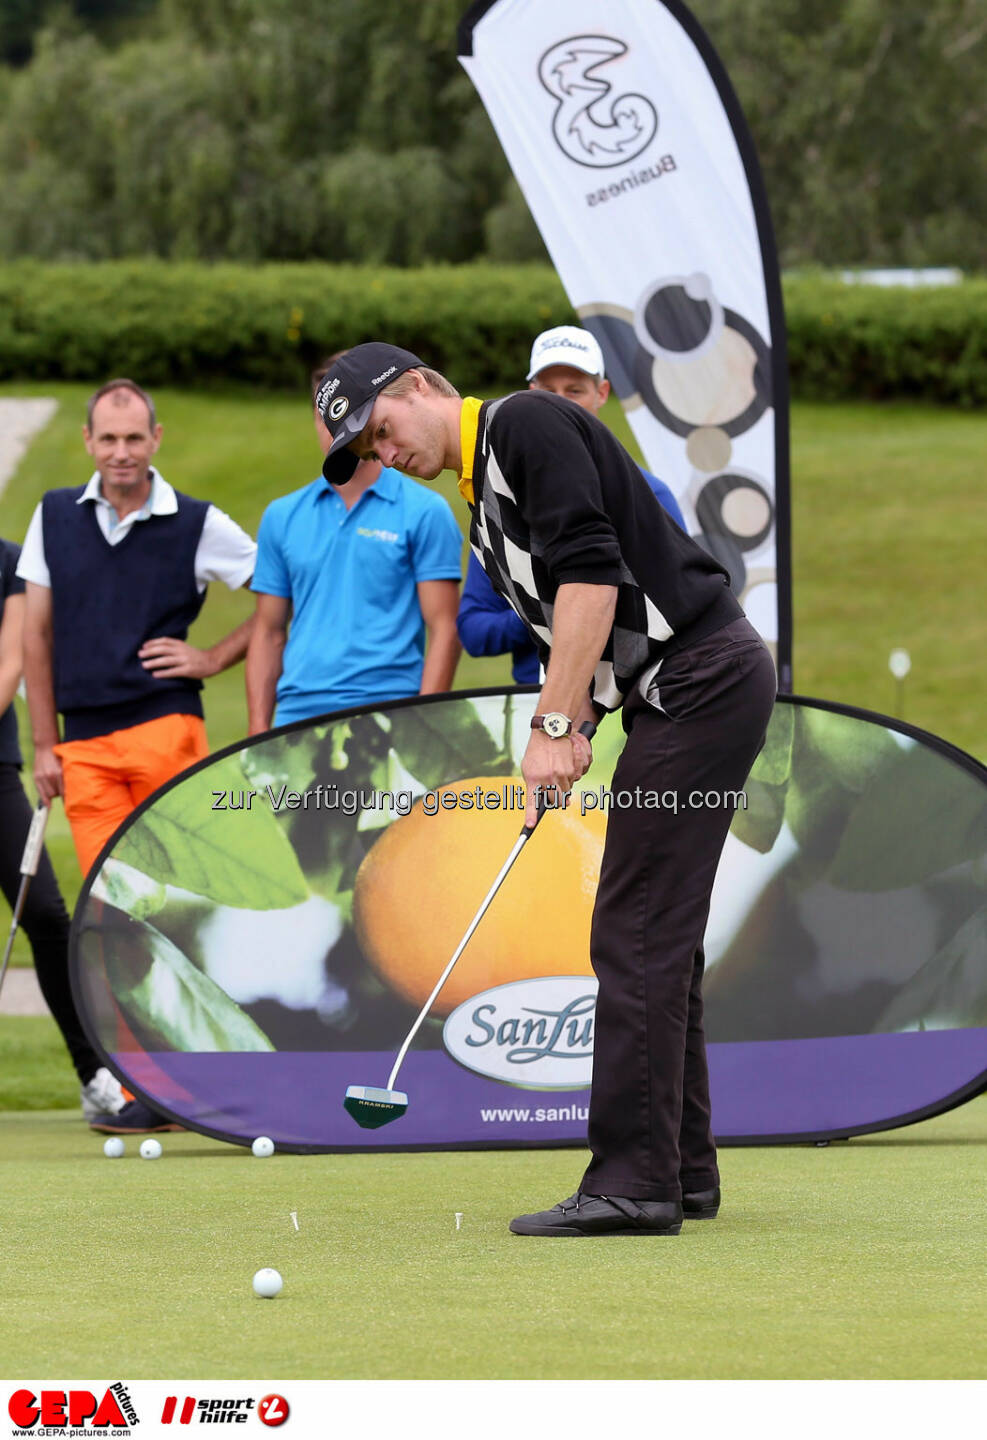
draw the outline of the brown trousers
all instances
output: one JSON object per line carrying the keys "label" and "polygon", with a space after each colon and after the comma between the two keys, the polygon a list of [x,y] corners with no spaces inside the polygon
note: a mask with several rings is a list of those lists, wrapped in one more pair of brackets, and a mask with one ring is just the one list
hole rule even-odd
{"label": "brown trousers", "polygon": [[[663,662],[644,699],[636,688],[624,703],[623,722],[628,738],[615,770],[601,877],[593,919],[591,957],[599,981],[589,1124],[591,1159],[580,1188],[587,1193],[663,1201],[678,1200],[682,1190],[706,1189],[719,1183],[712,1131],[702,1009],[703,939],[713,882],[736,804],[705,803],[708,797],[741,790],[764,740],[776,692],[775,670],[766,646],[746,619],[741,618]],[[642,792],[630,808],[618,809],[617,796]],[[664,808],[647,808],[646,791],[664,797]],[[689,804],[701,791],[704,804]]]}

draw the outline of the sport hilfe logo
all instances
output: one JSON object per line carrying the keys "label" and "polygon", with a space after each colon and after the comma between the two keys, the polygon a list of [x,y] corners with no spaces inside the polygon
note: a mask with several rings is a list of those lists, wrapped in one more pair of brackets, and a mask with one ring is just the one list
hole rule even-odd
{"label": "sport hilfe logo", "polygon": [[290,1410],[287,1400],[281,1395],[269,1394],[255,1402],[253,1398],[199,1398],[185,1396],[180,1407],[177,1396],[166,1397],[161,1416],[161,1425],[188,1425],[194,1422],[212,1424],[245,1424],[251,1411],[256,1408],[257,1417],[264,1426],[278,1427],[288,1419]]}
{"label": "sport hilfe logo", "polygon": [[8,1414],[18,1430],[32,1431],[39,1423],[43,1430],[91,1430],[120,1435],[130,1435],[130,1427],[139,1425],[139,1418],[127,1390],[118,1382],[106,1390],[100,1399],[89,1390],[42,1390],[38,1396],[26,1389],[15,1390],[8,1403]]}
{"label": "sport hilfe logo", "polygon": [[542,85],[557,102],[551,126],[556,143],[570,159],[585,167],[606,168],[624,164],[642,153],[650,145],[658,130],[658,113],[650,101],[640,94],[628,93],[611,99],[612,84],[596,72],[629,52],[625,42],[603,35],[582,35],[559,42],[542,55],[537,72]]}

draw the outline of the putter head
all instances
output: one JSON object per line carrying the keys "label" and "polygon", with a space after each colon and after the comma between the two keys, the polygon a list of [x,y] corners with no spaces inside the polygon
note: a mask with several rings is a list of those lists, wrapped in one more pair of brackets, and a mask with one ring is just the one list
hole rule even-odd
{"label": "putter head", "polygon": [[355,1085],[347,1088],[343,1104],[345,1109],[362,1128],[373,1129],[378,1128],[401,1117],[408,1107],[408,1096],[403,1092],[381,1088]]}

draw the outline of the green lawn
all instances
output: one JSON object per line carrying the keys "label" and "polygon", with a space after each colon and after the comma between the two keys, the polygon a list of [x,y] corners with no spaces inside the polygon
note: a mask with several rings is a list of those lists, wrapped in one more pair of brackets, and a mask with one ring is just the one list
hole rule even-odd
{"label": "green lawn", "polygon": [[[794,671],[796,692],[890,712],[896,700],[886,660],[893,647],[910,649],[914,666],[906,687],[905,718],[987,759],[987,674],[983,665],[982,555],[987,551],[987,508],[983,500],[983,457],[987,450],[987,417],[953,410],[907,405],[797,405],[793,406],[793,515]],[[240,389],[207,392],[161,391],[155,395],[166,433],[159,457],[162,472],[180,488],[211,498],[255,534],[264,506],[275,496],[303,484],[317,472],[318,456],[305,402],[297,396]],[[79,431],[88,385],[4,382],[0,394],[53,394],[61,401],[58,414],[32,446],[0,502],[0,534],[21,540],[34,505],[45,488],[85,481],[90,471]],[[210,737],[216,747],[235,741],[245,731],[242,671],[239,667],[210,682],[206,698]],[[214,585],[193,637],[207,645],[249,612],[249,598]],[[74,903],[80,881],[63,815],[58,810],[49,828],[51,853],[68,903]],[[461,687],[509,682],[507,656],[478,662],[464,656],[456,680]],[[466,513],[450,473],[438,481],[461,521]],[[617,403],[610,402],[605,417],[629,444],[631,435]],[[25,963],[28,951],[19,938],[14,963]]]}
{"label": "green lawn", "polygon": [[[164,1135],[161,1161],[141,1161],[132,1140],[123,1159],[110,1161],[75,1112],[0,1115],[0,1177],[5,1203],[4,1359],[7,1375],[105,1375],[107,1338],[113,1336],[113,1373],[167,1379],[272,1375],[281,1378],[983,1378],[987,1373],[983,1262],[987,1247],[987,1208],[983,1203],[987,1096],[919,1127],[821,1148],[736,1149],[721,1152],[725,1205],[714,1222],[687,1222],[680,1237],[550,1241],[513,1237],[505,1228],[512,1214],[556,1202],[572,1190],[586,1156],[577,1151],[253,1158],[248,1151],[189,1134]],[[250,1284],[254,1271],[271,1264],[282,1272],[286,1288],[274,1302],[255,1299]]]}
{"label": "green lawn", "polygon": [[[509,1236],[510,1215],[556,1201],[571,1190],[585,1157],[574,1151],[254,1158],[192,1133],[165,1137],[162,1161],[107,1160],[79,1117],[76,1085],[52,1020],[0,1018],[0,1178],[5,1202],[5,1358],[8,1374],[105,1374],[106,1335],[113,1335],[114,1373],[154,1377],[729,1378],[984,1378],[987,1343],[983,1282],[987,1211],[982,1199],[987,1096],[921,1126],[832,1146],[727,1150],[721,1155],[726,1199],[718,1221],[688,1224],[679,1238],[550,1243]],[[793,409],[795,673],[797,691],[888,711],[894,702],[886,655],[897,644],[912,651],[905,717],[987,758],[979,589],[987,520],[981,494],[987,419],[915,406],[797,406]],[[266,502],[314,475],[318,460],[303,401],[240,390],[205,394],[161,392],[157,397],[166,430],[160,468],[180,488],[211,497],[253,531]],[[87,386],[4,384],[2,394],[56,394],[63,405],[0,501],[0,533],[20,540],[41,490],[88,476],[78,428]],[[207,714],[216,747],[243,734],[242,674],[237,670],[210,683]],[[246,597],[213,587],[195,638],[206,644],[247,613]],[[50,825],[50,845],[67,900],[73,902],[80,882],[61,810]],[[286,1289],[273,1303],[253,1298],[249,1278],[264,1264],[281,1269]],[[462,662],[461,685],[507,680],[507,661]],[[625,421],[613,406],[608,417],[625,438]],[[447,475],[440,486],[463,512]]]}

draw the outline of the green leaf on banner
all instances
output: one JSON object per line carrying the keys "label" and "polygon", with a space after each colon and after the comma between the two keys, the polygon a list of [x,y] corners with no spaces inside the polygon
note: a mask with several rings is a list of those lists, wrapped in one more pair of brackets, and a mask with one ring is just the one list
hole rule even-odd
{"label": "green leaf on banner", "polygon": [[255,909],[280,909],[304,902],[309,892],[306,879],[287,835],[273,813],[265,794],[260,794],[249,811],[212,810],[213,791],[237,792],[245,788],[243,773],[235,760],[229,759],[199,772],[170,790],[132,825],[115,848],[114,856],[156,880],[204,895],[218,904]]}
{"label": "green leaf on banner", "polygon": [[876,1032],[894,1032],[910,1028],[935,1029],[987,1026],[987,906],[968,918],[947,943],[923,965],[908,983],[902,987],[874,1026]]}
{"label": "green leaf on banner", "polygon": [[906,752],[899,751],[896,763],[877,773],[851,811],[827,876],[831,883],[847,890],[874,891],[898,889],[917,884],[982,855],[987,847],[987,791],[982,783],[950,761],[925,747],[917,746]]}
{"label": "green leaf on banner", "polygon": [[168,898],[165,886],[120,860],[110,857],[105,861],[94,879],[90,893],[93,899],[102,900],[136,919],[144,919],[159,912],[165,905]]}
{"label": "green leaf on banner", "polygon": [[785,813],[787,784],[767,784],[752,777],[748,778],[744,788],[747,798],[746,808],[738,808],[731,825],[731,833],[740,841],[761,854],[766,854],[771,850],[781,830]]}
{"label": "green leaf on banner", "polygon": [[768,727],[765,743],[752,768],[751,778],[767,785],[776,786],[784,785],[791,776],[795,718],[793,705],[785,703],[775,705]]}
{"label": "green leaf on banner", "polygon": [[795,727],[794,706],[787,704],[775,705],[769,724],[764,746],[757,758],[744,788],[747,798],[746,808],[738,809],[731,826],[731,833],[743,843],[764,855],[772,849],[784,822],[788,788],[792,775],[792,762]]}
{"label": "green leaf on banner", "polygon": [[904,752],[890,731],[876,723],[806,704],[795,707],[793,748],[792,752],[794,775],[803,786],[837,786],[851,793],[861,793],[880,772],[899,763]]}
{"label": "green leaf on banner", "polygon": [[146,922],[134,922],[122,930],[118,926],[106,931],[102,950],[111,986],[128,1019],[132,1019],[147,1046],[190,1052],[271,1051],[275,1048],[261,1030],[220,987],[190,961],[167,937]]}
{"label": "green leaf on banner", "polygon": [[479,718],[471,702],[464,701],[454,705],[413,707],[394,711],[390,716],[391,723],[390,744],[406,770],[429,789],[475,775],[511,773],[514,763],[499,751],[487,728]]}
{"label": "green leaf on banner", "polygon": [[285,785],[289,791],[303,793],[311,787],[316,772],[315,756],[322,739],[322,731],[293,732],[244,748],[239,756],[244,778],[249,786],[263,792],[270,786],[276,794]]}
{"label": "green leaf on banner", "polygon": [[828,866],[834,859],[852,815],[859,809],[861,797],[877,776],[898,766],[904,754],[892,736],[883,726],[809,705],[797,705],[793,717],[792,763],[786,794],[785,819],[806,861],[818,866]]}

